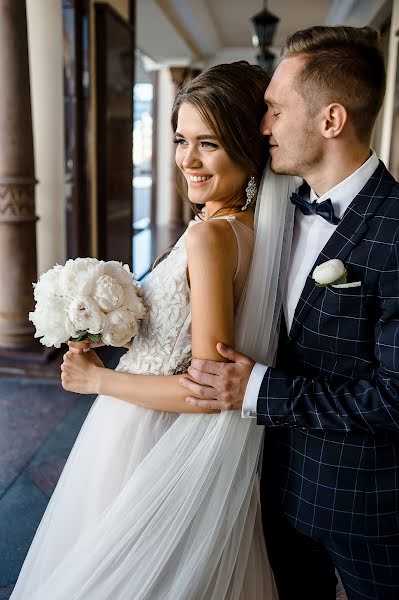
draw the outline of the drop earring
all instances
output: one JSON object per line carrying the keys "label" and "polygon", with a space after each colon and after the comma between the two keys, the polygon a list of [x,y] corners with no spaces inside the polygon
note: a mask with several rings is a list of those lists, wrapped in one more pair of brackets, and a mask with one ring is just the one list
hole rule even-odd
{"label": "drop earring", "polygon": [[242,211],[244,211],[248,209],[248,208],[253,202],[256,197],[257,193],[257,187],[256,183],[255,178],[254,176],[251,176],[245,191],[246,191],[246,202],[241,208]]}

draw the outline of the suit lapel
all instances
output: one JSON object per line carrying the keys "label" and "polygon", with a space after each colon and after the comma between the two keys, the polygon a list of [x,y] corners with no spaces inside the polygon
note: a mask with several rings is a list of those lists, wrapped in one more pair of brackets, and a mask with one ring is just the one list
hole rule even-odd
{"label": "suit lapel", "polygon": [[339,259],[344,262],[354,248],[364,236],[368,228],[368,221],[376,211],[379,206],[388,195],[395,181],[380,160],[379,166],[361,191],[355,198],[349,206],[337,228],[322,250],[312,268],[306,280],[305,285],[296,308],[292,325],[289,334],[290,342],[295,338],[309,311],[324,291],[324,287],[316,287],[315,283],[311,276],[315,267],[331,259]]}

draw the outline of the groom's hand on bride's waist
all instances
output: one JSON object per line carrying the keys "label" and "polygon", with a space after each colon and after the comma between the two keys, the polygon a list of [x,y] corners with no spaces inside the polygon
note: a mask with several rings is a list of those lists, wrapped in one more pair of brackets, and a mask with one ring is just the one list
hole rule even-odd
{"label": "groom's hand on bride's waist", "polygon": [[194,395],[186,398],[187,403],[205,409],[214,409],[222,411],[229,410],[240,410],[242,405],[247,385],[255,362],[251,359],[218,342],[217,347],[218,353],[231,362],[222,362],[198,359],[194,358],[188,371],[191,379],[185,378],[180,378],[179,383]]}

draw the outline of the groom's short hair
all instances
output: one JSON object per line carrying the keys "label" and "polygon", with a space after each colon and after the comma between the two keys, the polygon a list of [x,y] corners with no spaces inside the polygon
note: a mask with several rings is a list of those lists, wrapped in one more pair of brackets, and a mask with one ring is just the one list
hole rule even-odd
{"label": "groom's short hair", "polygon": [[322,106],[335,102],[344,105],[360,141],[369,143],[377,115],[382,105],[385,91],[385,71],[384,60],[379,41],[379,35],[377,31],[369,27],[360,28],[341,26],[334,27],[316,26],[295,33],[288,38],[282,52],[283,59],[302,55],[306,59],[303,67],[297,75],[298,92],[303,96],[312,114]]}

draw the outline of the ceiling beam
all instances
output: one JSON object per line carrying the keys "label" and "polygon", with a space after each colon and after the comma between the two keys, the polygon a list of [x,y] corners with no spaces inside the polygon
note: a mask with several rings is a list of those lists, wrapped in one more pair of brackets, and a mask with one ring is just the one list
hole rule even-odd
{"label": "ceiling beam", "polygon": [[212,17],[204,0],[155,0],[178,34],[190,48],[195,57],[195,61],[201,61],[214,54],[218,51],[221,46],[221,41]]}
{"label": "ceiling beam", "polygon": [[372,22],[375,16],[387,2],[387,0],[333,0],[329,11],[326,18],[325,24],[331,26],[337,25],[360,26],[364,26]]}
{"label": "ceiling beam", "polygon": [[204,56],[200,48],[196,43],[193,38],[188,32],[181,21],[181,20],[171,7],[168,0],[155,0],[157,4],[174,29],[175,31],[188,47],[192,53],[194,61],[199,61],[204,59]]}

